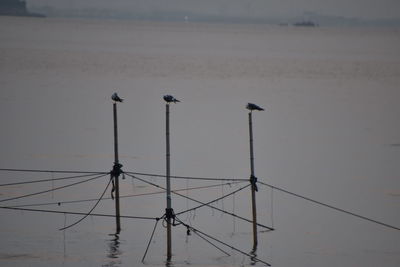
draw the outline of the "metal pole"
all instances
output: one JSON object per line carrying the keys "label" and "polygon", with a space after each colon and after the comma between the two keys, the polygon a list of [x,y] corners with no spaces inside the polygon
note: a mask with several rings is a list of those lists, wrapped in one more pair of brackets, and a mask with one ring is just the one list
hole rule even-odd
{"label": "metal pole", "polygon": [[167,202],[166,214],[167,224],[167,261],[170,261],[172,256],[172,252],[171,231],[171,219],[172,215],[171,200],[170,176],[170,146],[169,119],[169,105],[167,102],[166,107],[166,180],[167,194],[166,198]]}
{"label": "metal pole", "polygon": [[256,188],[256,179],[254,171],[254,159],[253,140],[252,119],[252,111],[250,111],[249,114],[249,128],[250,148],[250,162],[251,172],[250,181],[252,185],[251,187],[252,203],[253,226],[253,250],[255,250],[257,246],[258,242],[257,231],[257,224],[256,203],[256,197],[255,193],[257,189]]}
{"label": "metal pole", "polygon": [[114,159],[113,177],[115,180],[115,198],[116,220],[116,232],[119,233],[121,229],[120,220],[120,212],[119,191],[119,181],[120,169],[121,165],[119,164],[118,149],[118,137],[117,116],[117,104],[113,102],[113,107],[114,129],[114,149],[115,161]]}

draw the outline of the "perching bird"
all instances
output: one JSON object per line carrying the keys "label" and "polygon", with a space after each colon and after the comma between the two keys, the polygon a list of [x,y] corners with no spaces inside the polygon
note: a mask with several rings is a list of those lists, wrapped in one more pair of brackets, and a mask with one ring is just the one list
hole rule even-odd
{"label": "perching bird", "polygon": [[163,99],[167,102],[169,103],[174,102],[174,103],[179,102],[181,102],[175,98],[171,95],[164,95]]}
{"label": "perching bird", "polygon": [[264,111],[264,109],[255,104],[251,103],[248,103],[246,107],[248,109],[251,111],[256,110],[260,111]]}
{"label": "perching bird", "polygon": [[117,93],[113,93],[115,94],[112,94],[111,98],[113,98],[111,99],[117,102],[123,102],[123,99],[119,97]]}

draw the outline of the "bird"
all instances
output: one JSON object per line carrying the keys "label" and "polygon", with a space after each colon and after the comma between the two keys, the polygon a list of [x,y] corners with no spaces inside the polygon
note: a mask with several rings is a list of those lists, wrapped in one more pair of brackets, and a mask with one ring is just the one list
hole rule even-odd
{"label": "bird", "polygon": [[180,102],[179,100],[175,98],[171,95],[165,95],[164,94],[163,99],[168,103],[174,102],[175,103]]}
{"label": "bird", "polygon": [[116,102],[123,102],[123,99],[119,97],[117,93],[116,92],[112,94],[111,99],[115,101]]}
{"label": "bird", "polygon": [[255,104],[251,103],[248,103],[246,107],[248,109],[251,111],[256,110],[260,111],[264,111],[264,109]]}

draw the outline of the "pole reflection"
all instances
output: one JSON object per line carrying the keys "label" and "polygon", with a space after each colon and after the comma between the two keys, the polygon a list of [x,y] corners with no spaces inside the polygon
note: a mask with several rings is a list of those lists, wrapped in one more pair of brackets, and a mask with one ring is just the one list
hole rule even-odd
{"label": "pole reflection", "polygon": [[172,261],[170,260],[172,259],[167,259],[165,262],[165,266],[168,267],[174,267],[174,265]]}
{"label": "pole reflection", "polygon": [[111,240],[108,240],[108,249],[107,258],[111,260],[106,265],[102,265],[105,267],[109,267],[114,266],[112,267],[119,266],[121,263],[120,256],[122,255],[122,251],[120,249],[120,239],[118,231],[117,233],[109,235],[113,237]]}
{"label": "pole reflection", "polygon": [[257,246],[253,246],[253,247],[250,253],[251,257],[250,258],[250,263],[252,266],[256,265],[257,261]]}

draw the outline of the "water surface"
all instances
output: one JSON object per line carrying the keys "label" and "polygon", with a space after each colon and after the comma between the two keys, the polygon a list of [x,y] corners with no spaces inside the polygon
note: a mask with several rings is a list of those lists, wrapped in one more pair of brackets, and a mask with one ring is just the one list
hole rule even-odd
{"label": "water surface", "polygon": [[[164,94],[173,94],[183,102],[171,106],[171,170],[174,175],[249,178],[248,122],[245,106],[249,101],[265,107],[267,111],[254,113],[255,171],[260,180],[398,227],[400,223],[399,207],[400,139],[399,115],[400,83],[400,37],[398,29],[352,28],[305,28],[256,25],[213,25],[209,24],[18,18],[0,17],[0,69],[1,167],[64,170],[109,171],[113,164],[112,92],[117,91],[126,101],[118,106],[120,155],[123,171],[165,173]],[[257,200],[259,222],[275,228],[274,232],[260,232],[257,257],[276,266],[400,266],[399,232],[334,211],[260,185]],[[62,231],[57,230],[77,220],[81,216],[1,210],[1,235],[0,265],[7,266],[139,266],[156,221],[122,219],[122,232],[116,236],[114,218],[89,217],[75,227]],[[228,257],[195,235],[186,236],[186,227],[176,226],[173,230],[173,266],[249,266],[254,264],[250,258],[225,247]],[[251,225],[220,212],[204,208],[180,216],[183,221],[248,253],[252,250]],[[108,183],[108,176],[75,187],[24,199],[0,203],[4,205],[21,205],[98,198]],[[165,207],[165,194],[121,198],[122,215],[162,217]],[[216,203],[219,208],[251,219],[249,188]],[[165,230],[159,222],[144,266],[165,266],[166,250]],[[0,198],[4,199],[61,186],[70,181],[1,187]],[[233,191],[246,184],[231,185],[181,192],[202,201],[208,201]],[[121,184],[121,195],[151,193],[160,189],[127,177]],[[63,175],[0,172],[1,183],[57,178]],[[94,202],[31,207],[45,209],[87,212]],[[172,180],[172,187],[177,189],[218,184],[222,182]],[[175,195],[172,200],[175,213],[197,205]],[[114,214],[114,202],[107,198],[96,208],[95,213]],[[165,186],[162,178],[142,177],[153,183]]]}

